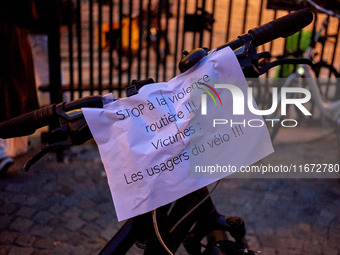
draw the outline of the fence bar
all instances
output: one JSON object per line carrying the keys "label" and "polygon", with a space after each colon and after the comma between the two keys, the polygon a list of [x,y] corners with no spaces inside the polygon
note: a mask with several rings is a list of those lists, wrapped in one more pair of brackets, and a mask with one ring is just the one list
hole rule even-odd
{"label": "fence bar", "polygon": [[128,74],[128,82],[132,81],[131,80],[131,75],[132,57],[132,44],[131,46],[132,40],[132,35],[134,31],[132,31],[132,24],[133,20],[132,13],[132,0],[130,0],[129,3],[129,29],[128,52],[128,70],[127,68]]}
{"label": "fence bar", "polygon": [[78,95],[80,99],[82,96],[83,89],[82,88],[82,48],[81,41],[82,37],[81,28],[81,0],[77,0],[77,39],[78,65]]}
{"label": "fence bar", "polygon": [[[197,34],[195,30],[193,33],[192,49],[195,49],[196,47],[196,38]],[[196,0],[195,13],[196,17],[198,14],[198,9],[199,7],[198,0]]]}
{"label": "fence bar", "polygon": [[178,51],[179,37],[179,33],[180,15],[180,11],[181,1],[179,0],[177,2],[177,12],[176,16],[177,20],[176,25],[175,46],[174,57],[174,61],[173,76],[176,76],[177,72],[177,67],[178,57],[177,59]]}
{"label": "fence bar", "polygon": [[109,91],[112,92],[113,90],[113,71],[114,67],[113,60],[113,48],[114,48],[112,35],[113,33],[113,27],[112,29],[113,23],[113,1],[110,1],[109,6],[109,32],[110,36],[109,41]]}
{"label": "fence bar", "polygon": [[[277,17],[277,10],[274,10],[273,19],[274,21]],[[272,52],[273,45],[273,41],[271,41],[270,44],[270,48],[269,52]]]}
{"label": "fence bar", "polygon": [[74,100],[74,70],[73,61],[74,57],[73,48],[73,15],[72,4],[72,0],[68,0],[68,5],[69,9],[68,12],[70,16],[68,22],[67,26],[68,28],[68,45],[69,65],[69,78],[70,76],[69,87],[71,96],[70,97],[71,100]]}
{"label": "fence bar", "polygon": [[50,10],[51,20],[50,26],[51,28],[48,33],[48,37],[49,69],[50,93],[50,97],[51,103],[58,103],[62,101],[61,84],[61,70],[60,47],[60,33],[59,29],[60,27],[59,18],[57,10],[58,10],[59,6],[57,1],[51,1]]}
{"label": "fence bar", "polygon": [[169,23],[170,13],[170,9],[169,0],[166,0],[166,18],[165,31],[161,31],[163,40],[164,40],[164,51],[162,54],[164,55],[163,64],[163,81],[167,80],[166,79],[167,69],[167,58],[169,51],[169,47],[168,43],[169,43],[168,39]]}
{"label": "fence bar", "polygon": [[[301,57],[302,53],[301,55],[300,48],[300,44],[302,35],[302,31],[299,31],[298,34],[298,38],[296,48],[296,50],[294,54],[295,56],[295,58],[297,58]],[[296,72],[297,65],[294,65],[293,72]]]}
{"label": "fence bar", "polygon": [[102,18],[102,0],[98,0],[98,20],[99,34],[99,38],[98,57],[98,90],[100,95],[102,92],[102,60],[103,62],[102,53],[102,36],[101,38],[102,30],[102,26],[103,22]]}
{"label": "fence bar", "polygon": [[[322,47],[320,57],[322,60],[324,56],[324,54],[326,42],[324,43],[322,43]],[[325,35],[323,35],[327,37],[328,33],[328,25],[325,29]],[[330,16],[328,14],[327,18],[329,23]]]}
{"label": "fence bar", "polygon": [[[338,35],[335,40],[334,45],[332,56],[331,65],[334,65],[335,58],[338,44],[339,39],[340,27],[340,20],[338,19],[337,18],[338,23],[337,32],[336,34]],[[340,71],[340,70],[338,71],[339,73]]]}
{"label": "fence bar", "polygon": [[[316,25],[317,26],[318,15],[315,14],[314,16],[313,29],[312,34],[312,39],[311,37],[312,41],[317,31]],[[310,112],[311,111],[313,113],[314,113],[315,105],[313,101],[311,104]]]}
{"label": "fence bar", "polygon": [[[262,94],[262,90],[264,90],[264,98],[268,98],[269,95],[270,97],[269,80],[268,82],[269,72],[267,72],[266,75],[265,84],[262,86],[261,82],[258,87],[258,96],[259,98]],[[260,26],[262,23],[262,17],[264,4],[264,0],[261,0],[260,2],[260,6],[258,16],[258,21],[257,26]],[[256,101],[259,102],[259,100]],[[264,101],[267,102],[267,100]]]}
{"label": "fence bar", "polygon": [[[257,100],[261,97],[262,93],[262,87],[259,81],[257,88],[256,103],[257,101],[259,105],[261,101],[259,100]],[[262,13],[263,4],[263,0],[261,0],[260,3],[260,8],[259,13],[258,24],[256,25],[260,26],[261,25]],[[268,83],[266,78],[266,86],[264,87],[265,91],[265,95],[266,93],[267,85]]]}
{"label": "fence bar", "polygon": [[147,45],[146,62],[146,77],[144,78],[148,78],[149,74],[150,62],[150,52],[151,40],[150,35],[151,17],[151,0],[148,1],[147,12],[148,16],[147,23],[147,29],[146,33],[147,37]]}
{"label": "fence bar", "polygon": [[[213,45],[213,33],[214,29],[212,28],[214,28],[214,24],[212,24],[211,32],[210,33],[209,44],[209,48],[212,49]],[[214,0],[212,2],[212,15],[214,18],[215,14],[215,7],[216,1]]]}
{"label": "fence bar", "polygon": [[248,0],[246,0],[245,3],[244,10],[243,19],[243,23],[242,34],[246,33],[245,32],[245,31],[247,20],[248,4]]}
{"label": "fence bar", "polygon": [[299,33],[298,35],[297,46],[297,50],[295,54],[296,58],[300,57],[301,56],[300,47],[301,40],[302,36],[302,31],[297,32]]}
{"label": "fence bar", "polygon": [[[330,68],[328,71],[328,78],[326,88],[325,94],[327,98],[328,96],[331,75],[332,74]],[[334,56],[336,48],[337,38],[339,37],[336,37],[336,41],[334,45],[333,46],[333,51],[331,63],[333,66],[333,58],[336,56]],[[326,29],[325,33],[326,39],[328,35],[328,29]],[[328,22],[330,22],[330,17],[328,17]]]}
{"label": "fence bar", "polygon": [[318,15],[316,14],[314,14],[313,30],[312,36],[314,37],[317,29],[316,27],[317,25]]}
{"label": "fence bar", "polygon": [[93,40],[94,37],[93,32],[93,0],[89,0],[89,82],[90,94],[93,95],[94,91],[94,78],[93,71],[94,73],[93,58],[93,53],[94,49]]}
{"label": "fence bar", "polygon": [[263,9],[264,0],[261,0],[260,5],[259,15],[258,20],[258,24],[256,25],[260,26],[262,21],[262,17]]}
{"label": "fence bar", "polygon": [[228,17],[227,25],[226,38],[226,42],[229,42],[230,30],[231,21],[232,13],[232,0],[229,0],[229,4]]}
{"label": "fence bar", "polygon": [[[155,13],[151,15],[154,18],[157,18],[157,22],[156,27],[157,25],[158,29],[156,32],[156,44],[155,46],[153,41],[153,47],[155,47],[156,53],[156,65],[155,72],[156,70],[155,77],[156,81],[159,81],[159,66],[161,62],[160,49],[160,33],[162,30],[161,18],[163,9],[163,6],[160,5],[161,1],[159,1],[159,3],[157,11],[155,9]],[[151,30],[150,32],[150,36],[152,36],[151,34]],[[153,16],[154,14],[156,16],[154,17]],[[154,24],[151,25],[154,26]],[[153,23],[153,20],[152,21]]]}
{"label": "fence bar", "polygon": [[[204,28],[203,26],[200,32],[199,47],[202,47],[203,45],[204,29]],[[202,4],[201,8],[203,12],[205,10],[206,2],[205,0],[202,0]]]}
{"label": "fence bar", "polygon": [[122,52],[123,48],[122,43],[122,35],[123,35],[122,31],[123,9],[123,0],[120,0],[119,3],[119,24],[120,34],[119,32],[120,37],[118,41],[119,41],[118,52],[118,91],[119,96],[121,96],[122,90]]}
{"label": "fence bar", "polygon": [[138,52],[138,57],[137,78],[139,81],[141,78],[141,59],[142,53],[141,55],[142,49],[142,43],[143,37],[142,39],[143,31],[143,1],[141,0],[139,2],[139,14],[138,18],[139,30],[139,35]]}
{"label": "fence bar", "polygon": [[[284,38],[284,43],[282,51],[283,52],[282,56],[285,57],[286,57],[287,51],[286,53],[287,42],[287,38]],[[279,77],[283,77],[283,73],[285,65],[282,65],[280,68],[279,73]],[[267,78],[269,78],[269,72],[267,72],[266,75]]]}
{"label": "fence bar", "polygon": [[[181,52],[182,52],[186,49],[184,49],[185,45],[185,32],[183,28],[182,33],[182,45],[181,49],[182,48]],[[184,7],[184,16],[187,12],[187,0],[185,0]],[[177,0],[179,1],[181,0]],[[182,55],[181,56],[182,58]]]}

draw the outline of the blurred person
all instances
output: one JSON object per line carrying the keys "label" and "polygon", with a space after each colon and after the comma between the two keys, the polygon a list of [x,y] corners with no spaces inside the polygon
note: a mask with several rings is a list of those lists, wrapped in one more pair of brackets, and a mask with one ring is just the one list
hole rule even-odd
{"label": "blurred person", "polygon": [[35,79],[37,91],[39,106],[41,107],[49,104],[50,100],[49,93],[39,91],[40,86],[49,86],[49,74],[48,51],[48,37],[46,34],[38,33],[30,33],[29,40],[31,47],[33,57],[34,67]]}
{"label": "blurred person", "polygon": [[[1,0],[0,3],[0,103],[0,122],[30,111],[34,110],[38,108],[38,102],[36,93],[33,63],[31,49],[28,40],[28,32],[30,27],[37,17],[37,14],[32,0]],[[8,149],[4,140],[0,140],[0,172],[4,172],[13,162],[11,156],[16,156],[15,146],[16,142],[21,140],[26,148],[19,148],[19,152],[27,150],[27,137],[24,138],[14,139],[9,141],[13,142],[12,155],[8,155]]]}
{"label": "blurred person", "polygon": [[[34,67],[35,79],[37,90],[38,101],[40,107],[50,104],[50,93],[43,91],[45,92],[40,91],[40,86],[47,86],[50,84],[49,67],[49,59],[48,36],[51,22],[51,8],[53,8],[53,4],[51,4],[51,1],[41,0],[33,0],[35,8],[37,13],[37,17],[30,28],[29,40],[32,52]],[[59,7],[60,19],[61,25],[68,25],[64,22],[71,22],[69,18],[70,7],[71,9],[73,13],[72,17],[76,17],[75,10],[75,6],[73,5],[73,1],[71,1],[71,8],[69,5],[69,1],[65,0],[59,0],[60,5]],[[69,96],[64,92],[61,99],[65,102],[70,101]],[[65,81],[61,72],[61,81],[62,85],[65,85]]]}

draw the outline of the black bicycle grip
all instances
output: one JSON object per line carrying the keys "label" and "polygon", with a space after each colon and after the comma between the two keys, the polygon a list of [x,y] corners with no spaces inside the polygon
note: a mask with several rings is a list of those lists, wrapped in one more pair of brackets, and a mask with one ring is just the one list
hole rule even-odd
{"label": "black bicycle grip", "polygon": [[295,33],[311,23],[313,19],[313,13],[306,9],[303,9],[282,17],[256,28],[251,29],[247,32],[252,35],[253,39],[252,41],[255,46],[258,46],[264,44],[280,37],[286,37]]}
{"label": "black bicycle grip", "polygon": [[49,124],[51,120],[55,115],[55,110],[56,106],[53,104],[27,113],[8,120],[0,123],[0,138],[6,139],[9,138],[29,135],[34,133],[37,129]]}

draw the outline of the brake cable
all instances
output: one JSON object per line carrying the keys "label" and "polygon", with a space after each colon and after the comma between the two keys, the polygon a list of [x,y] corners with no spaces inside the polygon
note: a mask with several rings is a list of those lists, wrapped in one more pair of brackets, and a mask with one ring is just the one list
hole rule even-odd
{"label": "brake cable", "polygon": [[[170,233],[172,233],[178,226],[181,223],[195,210],[208,199],[211,195],[216,189],[220,182],[220,180],[218,180],[215,185],[209,193],[198,203],[192,208],[184,215],[183,215],[181,219],[177,221],[177,223],[173,226],[169,232]],[[160,243],[167,252],[170,255],[174,255],[166,245],[163,240],[159,231],[156,214],[157,214],[157,209],[154,209],[152,212],[152,216],[154,228],[157,238]]]}

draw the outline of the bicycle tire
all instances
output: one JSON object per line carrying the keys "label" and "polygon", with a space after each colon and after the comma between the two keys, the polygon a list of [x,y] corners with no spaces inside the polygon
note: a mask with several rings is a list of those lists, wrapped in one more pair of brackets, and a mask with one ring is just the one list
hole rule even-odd
{"label": "bicycle tire", "polygon": [[[326,99],[331,101],[338,100],[340,99],[340,74],[333,65],[329,64],[322,60],[312,66],[312,69],[316,78],[318,78],[317,81],[319,89],[322,94]],[[330,94],[332,89],[332,88],[329,87],[333,87],[335,90],[334,96]],[[326,81],[326,89],[321,88],[325,86],[324,81],[325,79]]]}
{"label": "bicycle tire", "polygon": [[[282,116],[280,112],[281,110],[281,99],[279,99],[278,104],[278,106],[276,110],[270,117],[270,119],[274,119],[278,120],[275,125],[273,121],[271,128],[269,125],[269,131],[272,142],[274,141],[278,133],[281,128],[281,123],[283,120],[285,116]],[[281,89],[285,87],[290,87],[296,79],[300,79],[300,75],[297,73],[291,73],[286,79],[285,83],[280,86],[279,96],[281,97]],[[286,110],[287,113],[289,113],[290,107],[292,105],[288,104]],[[296,94],[294,94],[293,98],[297,97],[296,96]]]}
{"label": "bicycle tire", "polygon": [[[322,60],[313,65],[311,69],[313,72],[312,77],[316,78],[316,82],[321,94],[326,100],[330,101],[339,100],[340,98],[340,75],[333,65],[331,65]],[[312,100],[311,102],[310,111],[314,117],[311,121],[319,121],[322,113],[317,112],[317,108]],[[274,141],[279,131],[281,126],[278,124],[270,129],[270,134],[272,141]],[[278,120],[282,121],[283,117],[281,116]],[[287,107],[287,113],[289,109],[289,104]],[[320,115],[320,116],[315,117],[315,115]]]}

